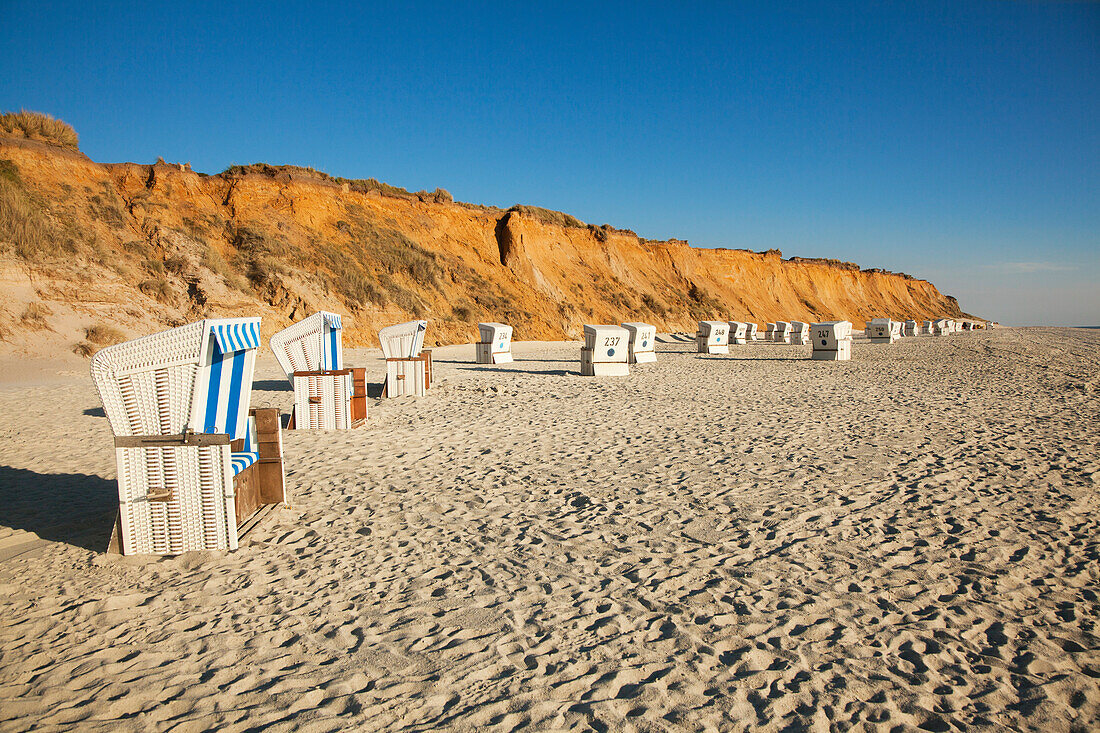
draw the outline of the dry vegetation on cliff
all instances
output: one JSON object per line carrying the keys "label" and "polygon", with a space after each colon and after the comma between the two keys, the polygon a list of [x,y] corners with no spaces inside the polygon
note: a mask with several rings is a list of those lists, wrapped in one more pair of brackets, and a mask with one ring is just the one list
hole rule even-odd
{"label": "dry vegetation on cliff", "polygon": [[0,114],[0,132],[10,136],[19,136],[49,143],[74,150],[78,149],[78,136],[75,130],[68,124],[49,115],[25,110],[18,112],[12,112]]}
{"label": "dry vegetation on cliff", "polygon": [[198,174],[185,165],[98,165],[77,152],[59,152],[60,138],[42,142],[22,130],[17,137],[0,138],[0,291],[0,339],[26,351],[45,352],[59,347],[85,354],[102,345],[103,334],[133,336],[210,315],[262,315],[268,333],[323,307],[348,313],[347,343],[372,344],[379,326],[413,317],[430,318],[435,343],[472,340],[479,319],[513,323],[518,339],[576,338],[583,323],[646,319],[666,330],[690,330],[699,319],[846,318],[858,322],[875,314],[915,317],[960,313],[956,303],[927,283],[834,261],[783,259],[778,251],[696,250],[683,241],[646,241],[630,231],[587,224],[565,213],[520,204],[508,210],[457,202],[444,190],[412,192],[371,179],[343,180],[309,168],[260,164],[232,167],[217,175]]}

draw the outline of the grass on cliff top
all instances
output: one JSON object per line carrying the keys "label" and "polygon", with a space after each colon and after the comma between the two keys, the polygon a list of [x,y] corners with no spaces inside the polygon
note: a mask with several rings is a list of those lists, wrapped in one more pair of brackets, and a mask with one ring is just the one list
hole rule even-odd
{"label": "grass on cliff top", "polygon": [[413,193],[406,189],[381,182],[373,178],[363,179],[351,179],[336,177],[309,167],[289,165],[272,165],[264,163],[256,163],[247,165],[233,165],[225,169],[221,175],[226,176],[238,176],[257,174],[272,177],[282,174],[340,185],[347,185],[350,190],[363,193],[374,192],[387,197],[409,200],[428,201],[438,203],[453,203],[453,195],[441,188],[436,188],[433,192],[421,191]]}
{"label": "grass on cliff top", "polygon": [[47,114],[24,110],[17,112],[10,112],[0,115],[0,129],[6,134],[45,142],[78,151],[78,135],[72,126]]}
{"label": "grass on cliff top", "polygon": [[517,204],[508,209],[509,212],[516,212],[531,217],[542,223],[547,224],[556,225],[564,227],[583,228],[588,227],[585,223],[568,214],[561,212],[534,206],[522,205]]}

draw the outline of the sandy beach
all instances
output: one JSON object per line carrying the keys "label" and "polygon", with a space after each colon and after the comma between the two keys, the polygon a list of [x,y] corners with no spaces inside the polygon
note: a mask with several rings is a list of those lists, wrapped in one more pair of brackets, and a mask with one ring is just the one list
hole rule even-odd
{"label": "sandy beach", "polygon": [[[576,343],[518,343],[513,365],[475,366],[472,344],[434,350],[438,386],[425,397],[372,402],[368,424],[352,432],[284,432],[290,509],[275,509],[230,553],[191,553],[171,559],[104,555],[117,501],[111,434],[86,368],[79,359],[3,371],[0,399],[0,730],[514,730],[997,730],[1086,731],[1100,727],[1100,500],[1100,330],[1002,329],[879,345],[856,339],[851,363],[810,362],[810,347],[761,344],[733,347],[730,356],[699,356],[691,344],[660,343],[659,361],[619,378],[581,378]],[[266,348],[257,370],[253,406],[291,407],[290,388]],[[378,350],[349,350],[346,359],[380,383],[383,372]]]}

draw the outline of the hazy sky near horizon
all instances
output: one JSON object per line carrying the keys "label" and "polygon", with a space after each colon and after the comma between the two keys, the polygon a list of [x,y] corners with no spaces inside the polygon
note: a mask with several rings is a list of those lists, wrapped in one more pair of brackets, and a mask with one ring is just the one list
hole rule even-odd
{"label": "hazy sky near horizon", "polygon": [[1100,324],[1100,3],[1015,2],[704,3],[503,3],[329,4],[293,3],[59,3],[0,0],[0,110],[31,109],[51,113],[76,127],[84,153],[98,162],[190,161],[196,170],[214,173],[234,163],[266,162],[305,165],[348,178],[375,178],[414,190],[444,187],[460,200],[503,206],[525,203],[566,211],[585,221],[633,229],[646,238],[687,238],[694,246],[782,250],[785,256],[831,257],[924,277],[958,299],[964,310],[1010,324]]}

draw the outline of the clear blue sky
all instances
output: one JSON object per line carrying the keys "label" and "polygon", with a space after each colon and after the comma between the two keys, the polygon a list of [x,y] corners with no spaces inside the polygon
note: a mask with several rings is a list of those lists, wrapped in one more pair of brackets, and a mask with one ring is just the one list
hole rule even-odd
{"label": "clear blue sky", "polygon": [[412,190],[444,186],[460,200],[504,206],[523,202],[566,211],[588,222],[630,228],[649,238],[681,237],[698,246],[783,250],[784,255],[833,257],[928,278],[971,312],[1014,324],[1100,324],[1100,4],[1076,2],[715,3],[679,8],[677,3],[490,4],[378,3],[55,3],[0,0],[0,108],[46,111],[75,125],[83,151],[96,161],[190,161],[197,170],[216,173],[232,163],[293,163],[352,178],[374,177]]}

